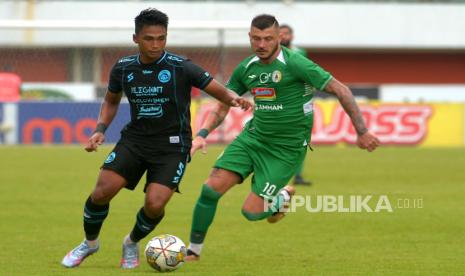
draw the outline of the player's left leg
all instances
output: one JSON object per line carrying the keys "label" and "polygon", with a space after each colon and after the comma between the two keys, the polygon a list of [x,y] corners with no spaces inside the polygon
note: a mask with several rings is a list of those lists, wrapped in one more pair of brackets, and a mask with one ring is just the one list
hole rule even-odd
{"label": "player's left leg", "polygon": [[262,196],[258,195],[254,192],[250,192],[245,201],[242,208],[242,213],[246,219],[250,221],[254,221],[261,220],[267,218],[269,222],[274,223],[281,219],[285,215],[280,215],[279,219],[276,218],[270,219],[278,214],[284,214],[286,209],[289,205],[292,197],[295,193],[295,189],[291,186],[287,185],[280,190],[272,199],[266,198],[266,199]]}
{"label": "player's left leg", "polygon": [[299,166],[306,152],[306,148],[286,148],[278,146],[267,145],[267,146],[258,145],[252,155],[254,166],[254,175],[252,179],[252,191],[245,200],[242,210],[242,214],[250,221],[254,221],[268,218],[268,222],[275,222],[281,219],[284,214],[283,208],[288,206],[296,190],[291,186],[285,186],[293,176],[297,166]]}
{"label": "player's left leg", "polygon": [[121,267],[128,269],[137,267],[139,264],[139,242],[154,230],[156,226],[160,223],[164,216],[164,208],[174,193],[176,188],[171,188],[165,185],[154,183],[149,183],[146,188],[146,194],[144,206],[139,211],[136,216],[136,221],[131,233],[126,236],[123,241],[123,252],[121,262]]}
{"label": "player's left leg", "polygon": [[146,178],[147,182],[145,189],[146,194],[144,206],[139,211],[136,216],[136,221],[132,230],[124,239],[123,244],[123,252],[121,262],[121,268],[136,268],[139,264],[139,241],[151,233],[164,217],[164,210],[166,205],[178,187],[186,168],[188,157],[188,153],[181,153],[177,150],[171,150],[168,148],[158,154],[147,152],[145,157],[145,161],[148,165]]}

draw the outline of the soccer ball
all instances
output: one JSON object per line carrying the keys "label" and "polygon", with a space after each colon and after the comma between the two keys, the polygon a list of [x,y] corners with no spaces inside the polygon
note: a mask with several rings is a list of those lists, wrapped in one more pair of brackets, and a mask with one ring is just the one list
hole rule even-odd
{"label": "soccer ball", "polygon": [[177,269],[183,265],[187,250],[185,245],[183,241],[177,237],[169,234],[163,234],[165,235],[160,235],[153,238],[149,241],[145,249],[145,253],[146,259],[149,265],[155,269],[161,272],[166,272],[173,271]]}

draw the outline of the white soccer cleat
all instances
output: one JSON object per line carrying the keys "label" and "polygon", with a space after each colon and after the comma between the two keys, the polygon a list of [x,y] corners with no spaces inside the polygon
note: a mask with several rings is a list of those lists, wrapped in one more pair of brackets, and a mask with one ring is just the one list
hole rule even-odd
{"label": "white soccer cleat", "polygon": [[71,268],[79,266],[85,258],[91,255],[99,250],[99,244],[97,243],[96,247],[90,247],[86,239],[82,243],[72,250],[64,257],[62,261],[62,265],[68,268]]}
{"label": "white soccer cleat", "polygon": [[138,267],[140,263],[139,260],[139,243],[126,243],[126,237],[123,243],[123,251],[121,260],[120,264],[121,268],[126,269],[132,269]]}

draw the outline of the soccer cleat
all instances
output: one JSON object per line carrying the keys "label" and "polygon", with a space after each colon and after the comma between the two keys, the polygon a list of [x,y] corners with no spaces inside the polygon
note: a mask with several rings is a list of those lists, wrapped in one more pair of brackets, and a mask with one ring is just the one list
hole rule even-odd
{"label": "soccer cleat", "polygon": [[[288,208],[292,197],[295,193],[295,188],[289,185],[287,185],[279,192],[283,192],[283,191],[287,192],[289,196],[287,200],[284,202],[282,207],[280,207],[286,209]],[[267,218],[267,221],[270,223],[275,223],[284,218],[285,214],[285,212],[283,211],[279,211],[275,213]]]}
{"label": "soccer cleat", "polygon": [[64,257],[62,261],[62,265],[68,268],[76,267],[79,266],[82,261],[87,257],[91,255],[99,250],[99,246],[98,241],[96,247],[93,248],[89,246],[89,245],[86,239],[82,243],[72,250]]}
{"label": "soccer cleat", "polygon": [[121,268],[126,269],[132,269],[138,267],[140,263],[139,262],[139,244],[137,243],[126,243],[126,238],[123,244],[122,256],[120,264]]}
{"label": "soccer cleat", "polygon": [[200,257],[201,256],[195,253],[189,249],[188,248],[186,256],[184,257],[184,261],[188,262],[193,261],[199,261]]}
{"label": "soccer cleat", "polygon": [[312,183],[312,182],[305,179],[299,174],[294,177],[294,179],[293,184],[296,185],[310,186]]}

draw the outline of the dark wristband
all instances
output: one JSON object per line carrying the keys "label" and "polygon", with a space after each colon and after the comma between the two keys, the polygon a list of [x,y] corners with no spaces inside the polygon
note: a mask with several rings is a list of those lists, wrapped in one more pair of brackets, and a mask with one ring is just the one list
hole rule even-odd
{"label": "dark wristband", "polygon": [[199,137],[206,138],[208,136],[209,132],[207,129],[203,128],[201,129],[200,129],[196,136],[201,136]]}
{"label": "dark wristband", "polygon": [[107,126],[106,125],[102,123],[98,123],[94,131],[94,133],[100,132],[100,133],[104,134],[107,128]]}
{"label": "dark wristband", "polygon": [[362,136],[363,135],[367,132],[369,131],[367,130],[369,129],[365,128],[360,131],[356,130],[358,136]]}

